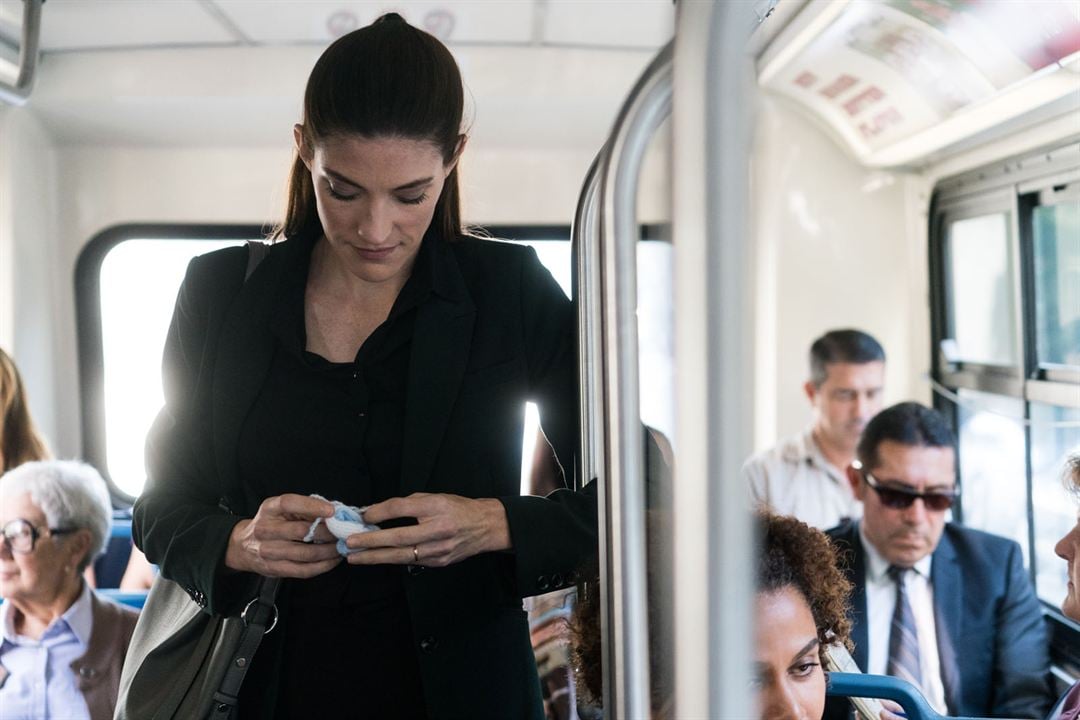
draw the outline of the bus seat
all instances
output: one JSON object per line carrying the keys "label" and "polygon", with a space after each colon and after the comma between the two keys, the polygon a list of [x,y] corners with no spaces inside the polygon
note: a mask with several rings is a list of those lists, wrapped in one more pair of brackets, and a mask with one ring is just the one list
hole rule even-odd
{"label": "bus seat", "polygon": [[114,515],[109,539],[106,545],[105,553],[94,562],[94,575],[97,588],[117,588],[126,569],[131,547],[131,527],[132,521],[129,515],[121,511],[117,511]]}
{"label": "bus seat", "polygon": [[141,610],[145,603],[147,597],[148,591],[123,591],[111,588],[96,590],[100,595],[122,604]]}
{"label": "bus seat", "polygon": [[[933,710],[918,689],[909,683],[896,677],[856,673],[829,672],[827,695],[845,697],[863,697],[892,700],[902,706],[909,720],[938,720],[946,717]],[[978,720],[974,718],[953,718],[949,716],[953,720]]]}

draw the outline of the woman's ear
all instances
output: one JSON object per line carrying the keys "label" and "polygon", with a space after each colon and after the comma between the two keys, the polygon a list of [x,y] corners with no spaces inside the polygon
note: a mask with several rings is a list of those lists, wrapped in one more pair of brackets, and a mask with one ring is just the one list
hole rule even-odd
{"label": "woman's ear", "polygon": [[299,157],[306,167],[310,172],[313,158],[312,147],[306,142],[303,124],[294,124],[293,131],[294,142]]}
{"label": "woman's ear", "polygon": [[85,529],[80,529],[70,535],[68,539],[67,547],[70,554],[71,563],[73,567],[78,567],[84,558],[90,552],[91,540],[91,534],[89,530]]}
{"label": "woman's ear", "polygon": [[444,166],[445,174],[447,177],[455,168],[460,159],[463,152],[467,144],[468,136],[464,134],[460,135],[453,155],[450,161]]}

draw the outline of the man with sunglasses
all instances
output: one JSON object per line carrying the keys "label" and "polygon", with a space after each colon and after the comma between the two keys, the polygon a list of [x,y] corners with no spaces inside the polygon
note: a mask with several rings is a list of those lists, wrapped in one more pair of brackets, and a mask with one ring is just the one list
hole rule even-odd
{"label": "man with sunglasses", "polygon": [[[940,413],[909,401],[886,409],[869,422],[857,447],[857,459],[846,472],[855,495],[863,504],[863,518],[827,531],[840,550],[842,567],[853,585],[852,604],[854,659],[866,673],[896,675],[916,685],[935,709],[942,714],[985,717],[1042,718],[1050,706],[1048,642],[1040,608],[1023,564],[1021,548],[1014,541],[948,522],[948,512],[958,497],[953,433]],[[839,703],[831,703],[826,717],[838,717]]]}

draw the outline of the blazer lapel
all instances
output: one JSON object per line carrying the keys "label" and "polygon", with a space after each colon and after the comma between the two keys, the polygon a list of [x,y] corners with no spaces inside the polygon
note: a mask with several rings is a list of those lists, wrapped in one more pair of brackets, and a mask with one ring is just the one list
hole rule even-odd
{"label": "blazer lapel", "polygon": [[[408,376],[401,469],[401,492],[403,496],[423,490],[429,479],[467,366],[476,311],[451,251],[439,242],[431,260],[440,264],[438,270],[445,293],[435,293],[417,309]],[[430,237],[426,242],[438,240]]]}
{"label": "blazer lapel", "polygon": [[[257,396],[268,372],[273,356],[275,341],[268,324],[273,299],[283,271],[290,263],[299,261],[296,255],[304,250],[301,240],[285,242],[281,250],[265,258],[262,267],[246,281],[229,309],[222,326],[217,355],[213,371],[211,415],[215,466],[222,484],[222,495],[232,503],[242,502],[243,493],[228,491],[238,487],[237,466],[237,445],[242,424]],[[254,508],[230,507],[235,512],[254,511]]]}
{"label": "blazer lapel", "polygon": [[852,599],[852,640],[855,646],[853,657],[856,663],[863,672],[868,672],[868,637],[865,554],[858,530],[858,523],[851,523],[851,529],[847,538],[853,554],[852,562],[849,569],[848,579],[852,584],[853,588]]}
{"label": "blazer lapel", "polygon": [[961,687],[961,680],[956,652],[960,642],[963,616],[962,601],[964,591],[962,574],[948,532],[944,532],[934,553],[931,573],[937,642],[938,646],[941,672],[947,706],[951,713],[957,711]]}

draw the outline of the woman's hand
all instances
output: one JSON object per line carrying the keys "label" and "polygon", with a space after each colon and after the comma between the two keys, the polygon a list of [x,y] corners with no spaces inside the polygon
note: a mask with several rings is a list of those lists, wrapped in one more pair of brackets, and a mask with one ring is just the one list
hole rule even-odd
{"label": "woman's hand", "polygon": [[884,709],[880,711],[880,720],[903,720],[907,717],[901,705],[891,700],[880,700]]}
{"label": "woman's hand", "polygon": [[328,572],[341,561],[333,537],[323,524],[316,531],[316,544],[302,542],[312,523],[318,517],[331,517],[334,511],[332,503],[305,495],[285,494],[264,500],[254,518],[242,520],[235,526],[231,534],[224,564],[232,570],[252,572],[267,576],[295,578],[309,578]]}
{"label": "woman's hand", "polygon": [[348,556],[349,563],[364,565],[387,564],[416,564],[435,567],[444,567],[480,553],[507,550],[512,547],[505,510],[497,499],[471,499],[449,494],[416,493],[403,498],[394,498],[368,507],[363,514],[366,522],[378,524],[391,519],[406,517],[417,519],[417,525],[386,529],[351,535],[345,542],[349,548],[363,550]]}

